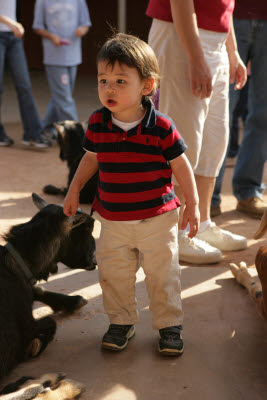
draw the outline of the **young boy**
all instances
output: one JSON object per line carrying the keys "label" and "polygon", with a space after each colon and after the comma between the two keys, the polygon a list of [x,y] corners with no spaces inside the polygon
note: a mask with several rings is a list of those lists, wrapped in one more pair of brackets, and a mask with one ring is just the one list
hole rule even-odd
{"label": "young boy", "polygon": [[181,305],[180,270],[178,256],[178,208],[180,203],[174,192],[171,177],[173,172],[186,198],[186,206],[183,219],[183,226],[190,224],[189,238],[197,233],[199,221],[198,196],[192,170],[184,153],[186,146],[170,118],[154,109],[150,98],[155,92],[159,83],[159,67],[154,53],[150,46],[136,37],[124,34],[117,34],[105,43],[98,55],[98,88],[100,100],[104,107],[97,111],[90,117],[84,145],[87,151],[79,166],[64,202],[64,213],[72,217],[78,208],[79,192],[90,177],[99,169],[98,190],[92,206],[95,215],[101,222],[101,233],[97,245],[97,259],[105,309],[110,321],[110,326],[103,338],[102,348],[117,351],[125,349],[129,340],[135,334],[134,325],[139,317],[136,310],[135,287],[136,272],[140,261],[146,275],[146,284],[149,296],[154,330],[158,329],[160,334],[159,351],[167,355],[179,355],[183,353],[183,341],[181,335],[183,314]]}
{"label": "young boy", "polygon": [[41,35],[42,39],[44,55],[44,61],[48,83],[50,88],[51,98],[44,118],[42,122],[44,128],[48,133],[53,134],[53,123],[58,121],[67,120],[78,120],[75,102],[72,96],[76,78],[77,66],[82,62],[81,51],[81,39],[88,31],[91,24],[89,13],[85,0],[36,0],[33,27],[37,34]]}

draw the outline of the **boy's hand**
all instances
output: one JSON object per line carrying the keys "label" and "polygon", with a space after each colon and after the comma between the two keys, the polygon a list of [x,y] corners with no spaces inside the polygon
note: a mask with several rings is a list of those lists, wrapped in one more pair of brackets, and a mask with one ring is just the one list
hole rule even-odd
{"label": "boy's hand", "polygon": [[189,221],[190,231],[188,235],[189,238],[193,238],[197,233],[199,228],[200,219],[200,215],[198,206],[197,204],[194,204],[190,205],[186,205],[184,210],[182,223],[181,228],[183,230],[185,229]]}
{"label": "boy's hand", "polygon": [[75,215],[79,205],[79,192],[74,191],[70,189],[69,190],[64,200],[63,205],[63,211],[65,215],[69,217],[73,217]]}
{"label": "boy's hand", "polygon": [[75,35],[78,37],[82,37],[89,31],[89,27],[87,26],[79,26],[75,31]]}

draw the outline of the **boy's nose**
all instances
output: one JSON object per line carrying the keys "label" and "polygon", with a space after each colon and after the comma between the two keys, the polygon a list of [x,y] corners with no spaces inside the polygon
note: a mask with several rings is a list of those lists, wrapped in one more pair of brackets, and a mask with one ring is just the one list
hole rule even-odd
{"label": "boy's nose", "polygon": [[109,84],[107,87],[107,92],[114,92],[115,91],[115,87],[114,84]]}

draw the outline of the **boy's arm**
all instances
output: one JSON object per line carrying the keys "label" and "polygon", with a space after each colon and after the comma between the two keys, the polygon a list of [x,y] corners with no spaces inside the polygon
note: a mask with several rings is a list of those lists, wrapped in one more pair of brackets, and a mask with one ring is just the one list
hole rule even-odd
{"label": "boy's arm", "polygon": [[183,215],[183,219],[181,229],[185,229],[189,221],[190,231],[188,235],[191,238],[195,236],[198,230],[199,226],[200,217],[198,205],[199,204],[199,200],[193,171],[189,162],[185,154],[182,154],[169,162],[173,173],[182,191],[185,198],[186,204],[185,209]]}
{"label": "boy's arm", "polygon": [[67,194],[64,200],[64,211],[65,215],[69,216],[74,216],[77,210],[79,203],[79,194],[81,190],[90,178],[97,172],[98,168],[98,164],[97,157],[96,153],[86,152],[81,161],[72,181]]}
{"label": "boy's arm", "polygon": [[2,23],[8,26],[17,38],[22,38],[22,37],[24,34],[24,29],[22,25],[18,22],[6,16],[2,15],[0,15],[0,23]]}
{"label": "boy's arm", "polygon": [[55,34],[49,32],[45,29],[34,29],[35,32],[39,35],[52,41],[55,46],[61,46],[61,37]]}

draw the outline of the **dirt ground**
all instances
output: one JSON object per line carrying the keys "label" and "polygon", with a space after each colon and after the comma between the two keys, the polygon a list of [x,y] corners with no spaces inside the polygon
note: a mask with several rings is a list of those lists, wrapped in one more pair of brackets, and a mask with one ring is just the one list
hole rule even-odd
{"label": "dirt ground", "polygon": [[[152,330],[148,299],[142,270],[138,271],[136,288],[140,320],[136,327],[136,334],[125,351],[117,354],[100,351],[101,339],[109,324],[103,309],[97,271],[70,270],[61,264],[59,273],[42,286],[48,289],[68,294],[80,294],[88,299],[88,304],[79,312],[67,318],[57,315],[58,329],[54,340],[40,357],[32,361],[19,365],[7,378],[0,382],[0,386],[23,375],[38,376],[47,372],[65,372],[67,376],[85,383],[87,390],[82,398],[88,400],[160,400],[174,398],[184,400],[202,399],[207,400],[263,400],[267,398],[266,362],[267,358],[267,324],[257,315],[255,307],[245,291],[234,280],[229,271],[229,262],[246,261],[255,276],[254,259],[257,250],[267,238],[256,241],[251,239],[260,222],[235,211],[236,201],[231,192],[231,178],[235,160],[228,160],[223,189],[222,215],[214,219],[218,225],[235,233],[245,235],[248,239],[248,248],[240,252],[225,252],[221,264],[197,266],[182,265],[182,294],[184,313],[184,334],[185,352],[181,358],[162,358],[157,352],[158,333]],[[20,146],[21,128],[14,91],[7,77],[3,113],[7,133],[17,142],[12,148],[0,148],[0,233],[5,232],[12,225],[29,220],[37,212],[31,200],[32,191],[42,195],[42,187],[48,183],[63,186],[67,178],[67,166],[59,160],[57,146],[44,151],[25,150]],[[78,78],[75,95],[81,120],[85,119],[98,104],[94,80],[89,82],[83,78]],[[48,100],[47,86],[42,74],[32,74],[33,87],[42,116]],[[37,318],[52,312],[41,304],[35,304],[34,314]],[[44,195],[45,200],[61,204],[63,198]],[[96,240],[99,233],[99,223],[95,225]],[[265,184],[267,180],[267,168],[264,177]],[[266,193],[263,198],[267,201]]]}

